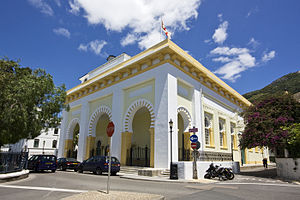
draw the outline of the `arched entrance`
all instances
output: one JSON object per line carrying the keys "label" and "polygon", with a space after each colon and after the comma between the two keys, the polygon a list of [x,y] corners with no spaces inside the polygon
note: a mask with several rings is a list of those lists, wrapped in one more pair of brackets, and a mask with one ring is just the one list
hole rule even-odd
{"label": "arched entrance", "polygon": [[96,127],[96,135],[95,140],[96,142],[93,148],[94,151],[92,155],[103,155],[107,156],[108,155],[109,145],[109,139],[106,133],[106,129],[108,124],[110,120],[108,114],[104,113],[99,117]]}
{"label": "arched entrance", "polygon": [[122,137],[121,150],[121,164],[124,165],[147,166],[154,167],[154,120],[155,116],[154,112],[154,108],[149,100],[143,99],[138,99],[129,106],[124,116],[124,120]]}
{"label": "arched entrance", "polygon": [[65,146],[64,157],[75,158],[75,159],[77,158],[78,146],[79,133],[80,129],[79,123],[79,119],[75,118],[70,123],[68,127],[67,136],[66,135]]}
{"label": "arched entrance", "polygon": [[189,140],[191,133],[188,132],[188,130],[191,125],[191,118],[189,112],[185,109],[186,108],[180,107],[177,109],[178,113],[177,117],[178,127],[178,161],[189,161],[192,159],[191,154],[192,153],[191,148],[190,140]]}
{"label": "arched entrance", "polygon": [[107,155],[109,150],[109,141],[108,137],[106,133],[106,129],[108,124],[112,119],[111,109],[104,105],[100,105],[94,112],[91,116],[89,122],[89,128],[87,140],[86,145],[86,156],[85,158],[87,159],[92,156],[97,155]]}
{"label": "arched entrance", "polygon": [[126,164],[132,166],[140,166],[149,167],[150,165],[150,133],[149,131],[151,122],[150,113],[147,109],[146,107],[141,107],[135,114],[132,123],[132,128],[133,132],[131,140],[131,145],[130,149],[127,150],[127,159]]}

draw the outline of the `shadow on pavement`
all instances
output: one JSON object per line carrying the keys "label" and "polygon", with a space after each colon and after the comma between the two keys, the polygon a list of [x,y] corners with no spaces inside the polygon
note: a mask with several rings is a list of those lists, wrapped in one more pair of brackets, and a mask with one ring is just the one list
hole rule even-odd
{"label": "shadow on pavement", "polygon": [[272,167],[274,168],[263,169],[265,168],[260,168],[255,170],[247,171],[241,171],[239,174],[239,175],[250,176],[258,177],[263,178],[271,178],[273,179],[277,178],[277,173],[276,168]]}

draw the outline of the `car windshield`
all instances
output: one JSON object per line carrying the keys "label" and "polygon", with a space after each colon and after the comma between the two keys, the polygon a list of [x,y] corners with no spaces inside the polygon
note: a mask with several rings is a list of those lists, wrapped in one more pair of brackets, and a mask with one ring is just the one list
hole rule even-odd
{"label": "car windshield", "polygon": [[74,158],[66,158],[66,161],[75,162],[76,162],[78,161]]}

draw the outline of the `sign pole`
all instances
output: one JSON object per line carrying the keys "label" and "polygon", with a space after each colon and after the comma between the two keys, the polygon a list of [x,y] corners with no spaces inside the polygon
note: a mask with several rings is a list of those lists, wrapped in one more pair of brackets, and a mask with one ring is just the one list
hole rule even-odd
{"label": "sign pole", "polygon": [[193,179],[198,179],[197,174],[197,163],[196,162],[197,158],[196,153],[197,155],[197,151],[195,148],[193,151],[194,162],[193,160]]}
{"label": "sign pole", "polygon": [[107,135],[109,138],[109,167],[108,172],[107,187],[107,194],[109,194],[110,186],[110,182],[111,166],[111,157],[112,141],[112,136],[114,132],[114,124],[112,121],[110,122],[109,123],[106,130],[107,134]]}
{"label": "sign pole", "polygon": [[111,138],[110,136],[109,143],[110,143],[109,148],[109,167],[108,172],[107,187],[107,194],[109,194],[110,186],[110,181],[111,167],[111,149],[112,143],[111,145],[112,141],[111,143]]}
{"label": "sign pole", "polygon": [[189,132],[193,132],[193,134],[190,138],[190,139],[192,143],[191,142],[191,146],[193,149],[193,160],[194,158],[193,163],[193,179],[198,179],[197,172],[197,153],[198,151],[197,150],[201,147],[199,146],[198,148],[197,141],[198,143],[198,139],[197,135],[194,134],[197,132],[198,132],[198,128],[195,128],[195,126],[191,129],[189,129]]}

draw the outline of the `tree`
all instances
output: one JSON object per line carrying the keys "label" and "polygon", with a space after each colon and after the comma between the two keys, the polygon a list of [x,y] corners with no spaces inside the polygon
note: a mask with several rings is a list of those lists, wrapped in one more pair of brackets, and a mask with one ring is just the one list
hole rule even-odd
{"label": "tree", "polygon": [[16,62],[7,58],[0,59],[0,145],[17,142],[21,139],[26,138],[33,138],[39,135],[42,129],[47,129],[51,127],[57,127],[60,123],[61,118],[60,114],[63,109],[68,107],[65,103],[66,94],[64,85],[57,87],[53,84],[52,76],[41,69],[33,70],[27,67],[23,68]]}
{"label": "tree", "polygon": [[299,117],[300,113],[300,104],[288,94],[282,94],[284,95],[269,97],[265,98],[265,99],[255,103],[249,107],[242,113],[246,126],[239,145],[243,148],[252,148],[258,146],[266,146],[271,149],[275,149],[277,147],[281,147],[285,148],[288,144],[288,141],[292,135],[291,131],[284,127],[289,127],[295,123],[299,123],[300,121]]}

